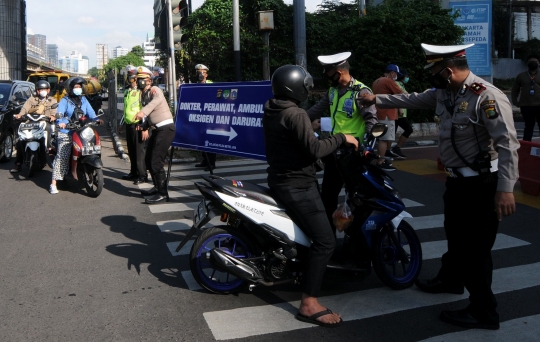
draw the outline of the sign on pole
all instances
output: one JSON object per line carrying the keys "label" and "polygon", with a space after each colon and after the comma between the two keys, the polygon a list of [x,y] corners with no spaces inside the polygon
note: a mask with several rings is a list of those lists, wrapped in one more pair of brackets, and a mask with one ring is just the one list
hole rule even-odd
{"label": "sign on pole", "polygon": [[270,81],[260,81],[256,82],[234,82],[220,83],[186,84],[180,85],[176,115],[176,135],[173,142],[173,146],[254,159],[266,160],[263,128],[262,121],[266,101],[273,97]]}
{"label": "sign on pole", "polygon": [[455,20],[455,24],[464,28],[465,32],[463,39],[463,44],[475,43],[475,45],[466,51],[468,64],[471,71],[478,76],[492,76],[491,57],[491,53],[492,7],[492,0],[483,0],[481,1],[449,2],[449,6],[452,12],[459,12],[460,16]]}

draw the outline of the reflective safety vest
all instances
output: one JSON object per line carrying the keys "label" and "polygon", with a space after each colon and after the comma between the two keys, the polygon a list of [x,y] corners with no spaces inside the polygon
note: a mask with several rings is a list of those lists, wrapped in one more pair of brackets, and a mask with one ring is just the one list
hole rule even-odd
{"label": "reflective safety vest", "polygon": [[140,121],[135,119],[136,114],[142,109],[142,105],[140,101],[140,97],[141,91],[138,89],[130,89],[125,90],[124,97],[124,122],[127,124],[132,124]]}
{"label": "reflective safety vest", "polygon": [[360,90],[366,88],[371,91],[371,89],[359,81],[355,80],[353,87],[348,89],[346,93],[339,97],[337,88],[331,87],[328,92],[328,96],[330,107],[330,112],[332,124],[332,134],[340,133],[349,134],[358,138],[362,141],[365,131],[365,122],[362,116],[359,114],[355,99]]}

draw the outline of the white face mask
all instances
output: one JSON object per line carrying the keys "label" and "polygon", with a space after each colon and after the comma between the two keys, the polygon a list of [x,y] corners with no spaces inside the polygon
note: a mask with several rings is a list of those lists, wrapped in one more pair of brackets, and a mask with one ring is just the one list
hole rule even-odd
{"label": "white face mask", "polygon": [[44,97],[43,98],[47,96],[47,91],[43,90],[39,92],[40,97]]}
{"label": "white face mask", "polygon": [[73,90],[73,94],[77,96],[83,95],[82,94],[82,88],[76,88],[74,89]]}

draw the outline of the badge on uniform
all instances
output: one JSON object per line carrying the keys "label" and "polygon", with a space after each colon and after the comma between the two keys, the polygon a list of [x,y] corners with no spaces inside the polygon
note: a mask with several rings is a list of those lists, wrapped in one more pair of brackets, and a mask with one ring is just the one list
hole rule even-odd
{"label": "badge on uniform", "polygon": [[494,100],[489,100],[482,102],[480,105],[485,114],[487,119],[493,119],[497,118],[499,114],[498,113],[496,109],[496,101]]}
{"label": "badge on uniform", "polygon": [[333,103],[334,93],[333,91],[330,93],[329,100],[330,105],[334,104]]}
{"label": "badge on uniform", "polygon": [[474,83],[470,85],[470,89],[476,94],[480,94],[482,91],[486,89],[486,88],[483,84],[474,82],[476,83]]}
{"label": "badge on uniform", "polygon": [[348,114],[346,115],[350,118],[352,117],[353,109],[353,100],[351,99],[347,99],[344,101],[343,110]]}
{"label": "badge on uniform", "polygon": [[464,101],[459,105],[458,112],[459,113],[465,113],[467,111],[468,107],[468,102]]}

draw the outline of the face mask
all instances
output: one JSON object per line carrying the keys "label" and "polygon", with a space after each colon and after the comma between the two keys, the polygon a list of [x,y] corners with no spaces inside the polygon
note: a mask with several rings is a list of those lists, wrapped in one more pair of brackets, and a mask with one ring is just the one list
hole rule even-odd
{"label": "face mask", "polygon": [[146,80],[144,79],[138,79],[137,82],[137,88],[141,89],[141,90],[145,88],[147,84],[146,85]]}
{"label": "face mask", "polygon": [[74,88],[73,90],[73,94],[77,96],[83,95],[82,94],[82,88]]}
{"label": "face mask", "polygon": [[391,78],[395,81],[397,81],[397,76]]}
{"label": "face mask", "polygon": [[449,83],[450,77],[446,78],[445,78],[440,74],[447,69],[443,69],[438,73],[434,75],[431,76],[429,80],[430,84],[435,88],[440,89],[446,89]]}
{"label": "face mask", "polygon": [[[330,76],[326,74],[326,78],[329,85],[334,88],[339,86],[340,74],[337,72],[334,73],[334,74]],[[337,79],[336,77],[337,75]]]}
{"label": "face mask", "polygon": [[404,84],[408,83],[409,79],[409,77],[405,77],[403,81]]}
{"label": "face mask", "polygon": [[198,72],[197,75],[198,73],[198,79],[199,81],[203,81],[205,76],[204,77],[203,73]]}
{"label": "face mask", "polygon": [[529,62],[527,65],[530,70],[534,70],[538,69],[539,64],[536,62]]}
{"label": "face mask", "polygon": [[39,92],[39,96],[43,98],[47,96],[47,91],[44,90]]}

